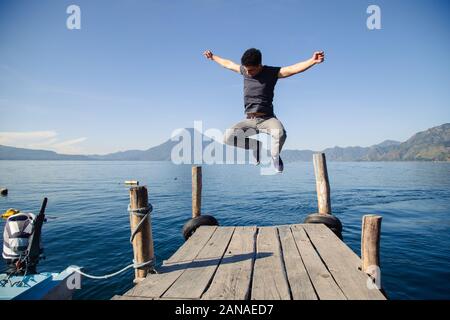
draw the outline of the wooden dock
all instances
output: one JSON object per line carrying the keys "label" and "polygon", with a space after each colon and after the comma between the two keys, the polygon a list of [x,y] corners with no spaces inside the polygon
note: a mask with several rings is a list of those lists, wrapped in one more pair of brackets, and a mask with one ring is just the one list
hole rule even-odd
{"label": "wooden dock", "polygon": [[362,221],[361,246],[361,260],[342,240],[342,225],[339,219],[333,215],[331,210],[330,191],[325,154],[320,153],[313,156],[318,204],[318,213],[309,214],[302,224],[260,227],[254,226],[218,226],[218,221],[212,216],[201,214],[202,171],[198,166],[192,167],[192,217],[183,227],[182,234],[187,241],[167,260],[163,262],[157,273],[151,272],[155,260],[148,193],[145,186],[130,187],[130,222],[135,265],[135,280],[136,286],[121,296],[114,296],[113,299],[135,299],[164,300],[175,299],[198,300],[354,300],[386,300],[381,290],[381,275],[379,252],[381,216],[364,214]]}
{"label": "wooden dock", "polygon": [[382,300],[386,299],[380,290],[373,287],[371,279],[361,268],[362,260],[331,231],[324,224],[295,224],[286,226],[260,227],[249,226],[239,227],[202,226],[157,270],[158,274],[148,274],[145,279],[123,295],[113,297],[113,299],[163,299],[214,300],[218,299],[237,300],[327,300]]}

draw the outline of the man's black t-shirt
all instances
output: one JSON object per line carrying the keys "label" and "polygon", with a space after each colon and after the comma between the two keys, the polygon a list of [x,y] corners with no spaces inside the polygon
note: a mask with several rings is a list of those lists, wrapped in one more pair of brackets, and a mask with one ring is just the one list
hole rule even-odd
{"label": "man's black t-shirt", "polygon": [[245,113],[251,113],[258,112],[265,113],[269,115],[273,115],[273,106],[274,88],[277,82],[280,67],[266,66],[264,65],[260,73],[252,77],[247,74],[244,67],[241,64],[240,71],[244,78],[244,97]]}

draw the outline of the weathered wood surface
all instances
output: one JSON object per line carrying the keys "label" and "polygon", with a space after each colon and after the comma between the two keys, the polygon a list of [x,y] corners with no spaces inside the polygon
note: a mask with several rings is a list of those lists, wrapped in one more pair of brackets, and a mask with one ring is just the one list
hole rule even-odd
{"label": "weathered wood surface", "polygon": [[324,153],[313,154],[313,159],[314,169],[316,181],[316,189],[318,201],[318,214],[331,214],[330,186],[327,169],[326,158]]}
{"label": "weathered wood surface", "polygon": [[163,263],[162,267],[158,270],[158,274],[149,275],[146,279],[125,294],[127,296],[143,296],[155,298],[161,297],[181,275],[195,258],[201,250],[206,244],[214,233],[217,227],[213,226],[203,226],[196,231],[171,258]]}
{"label": "weathered wood surface", "polygon": [[[267,227],[220,227],[204,226],[199,228],[192,237],[179,248],[177,252],[158,269],[159,274],[149,274],[147,278],[125,294],[122,299],[228,299],[232,300],[289,299],[299,300],[314,299],[386,299],[378,289],[368,286],[369,277],[361,269],[361,259],[326,227],[320,224],[298,224],[294,225]],[[121,299],[120,295],[113,299]]]}
{"label": "weathered wood surface", "polygon": [[288,226],[282,226],[278,228],[280,240],[282,246],[283,256],[286,271],[293,300],[317,300],[317,296],[306,269],[293,235],[291,228]]}
{"label": "weathered wood surface", "polygon": [[[154,259],[154,249],[151,224],[151,216],[149,215],[146,220],[142,223],[133,240],[132,245],[133,243],[134,261],[138,264],[140,264]],[[130,208],[133,210],[148,207],[148,192],[146,186],[136,186],[130,188],[129,192],[130,194]],[[143,281],[148,273],[148,267],[143,267],[135,270],[135,282]],[[131,231],[134,231],[144,217],[141,215],[132,214],[130,217],[130,223]]]}
{"label": "weathered wood surface", "polygon": [[212,278],[222,258],[229,243],[235,227],[223,227],[216,230],[216,231],[195,259],[187,267],[182,274],[163,296],[163,298],[185,298],[200,299],[203,293],[206,289]]}
{"label": "weathered wood surface", "polygon": [[219,266],[212,282],[209,288],[201,298],[205,299],[245,300],[249,298],[250,290],[250,286],[254,261],[255,243],[257,227],[236,227],[231,241],[225,254],[222,262]]}
{"label": "weathered wood surface", "polygon": [[367,300],[378,299],[384,299],[384,295],[378,290],[369,289],[368,282],[370,279],[367,274],[360,270],[361,266],[361,260],[352,250],[341,241],[335,241],[336,235],[323,224],[305,224],[303,227],[307,233],[336,282],[347,298],[352,300],[361,299]]}
{"label": "weathered wood surface", "polygon": [[271,227],[260,227],[258,232],[256,253],[257,252],[254,268],[251,298],[253,300],[291,300],[287,278],[285,271],[278,234],[277,228]]}
{"label": "weathered wood surface", "polygon": [[365,215],[363,218],[362,227],[361,246],[361,250],[362,270],[370,275],[374,276],[372,269],[380,266],[380,253],[379,255],[380,241],[381,225],[382,217],[375,215]]}
{"label": "weathered wood surface", "polygon": [[202,170],[201,166],[196,166],[192,167],[192,216],[193,218],[197,217],[201,215],[201,206],[202,184]]}
{"label": "weathered wood surface", "polygon": [[311,281],[320,300],[345,300],[346,298],[339,287],[334,280],[327,267],[323,262],[319,254],[311,242],[305,230],[300,225],[296,225],[291,227],[296,243]]}

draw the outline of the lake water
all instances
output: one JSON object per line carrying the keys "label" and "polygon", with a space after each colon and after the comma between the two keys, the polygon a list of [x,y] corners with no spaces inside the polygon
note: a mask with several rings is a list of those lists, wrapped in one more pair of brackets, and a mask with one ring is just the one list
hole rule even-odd
{"label": "lake water", "polygon": [[[113,272],[132,262],[132,249],[129,243],[130,229],[127,208],[129,201],[128,187],[122,183],[126,180],[137,180],[148,187],[150,201],[154,207],[152,222],[156,256],[159,264],[173,254],[183,242],[181,227],[191,216],[191,166],[177,166],[167,162],[0,161],[0,186],[8,187],[10,195],[0,198],[1,212],[11,207],[38,213],[43,197],[49,197],[47,208],[48,221],[43,228],[43,241],[47,258],[38,265],[39,271],[60,271],[71,265],[83,266],[86,272],[99,275]],[[343,239],[356,253],[360,253],[361,220],[364,214],[379,214],[383,216],[381,241],[382,284],[391,299],[450,299],[450,163],[398,162],[345,163],[329,162],[328,166],[331,188],[332,211],[343,222]],[[203,167],[203,188],[202,211],[215,216],[222,225],[270,225],[299,223],[309,214],[317,210],[313,164],[301,162],[286,164],[283,175],[261,176],[258,168],[250,165],[219,165]],[[109,280],[95,280],[83,279],[82,288],[76,292],[75,299],[108,299],[131,288],[135,271],[130,270]],[[4,224],[3,220],[0,225],[2,231]]]}

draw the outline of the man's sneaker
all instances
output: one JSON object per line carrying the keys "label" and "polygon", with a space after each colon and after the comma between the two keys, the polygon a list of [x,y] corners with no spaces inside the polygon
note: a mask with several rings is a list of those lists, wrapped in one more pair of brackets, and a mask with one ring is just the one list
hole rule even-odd
{"label": "man's sneaker", "polygon": [[276,172],[278,173],[282,173],[284,169],[284,165],[282,160],[280,156],[276,157],[272,157],[273,164]]}

